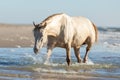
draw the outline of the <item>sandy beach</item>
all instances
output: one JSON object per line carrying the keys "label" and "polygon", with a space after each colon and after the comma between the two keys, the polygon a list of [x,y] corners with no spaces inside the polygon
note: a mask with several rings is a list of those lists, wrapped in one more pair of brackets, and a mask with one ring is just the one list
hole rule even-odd
{"label": "sandy beach", "polygon": [[0,24],[0,47],[29,47],[33,46],[34,42],[34,39],[32,31],[34,27],[31,25],[19,25],[5,24]]}

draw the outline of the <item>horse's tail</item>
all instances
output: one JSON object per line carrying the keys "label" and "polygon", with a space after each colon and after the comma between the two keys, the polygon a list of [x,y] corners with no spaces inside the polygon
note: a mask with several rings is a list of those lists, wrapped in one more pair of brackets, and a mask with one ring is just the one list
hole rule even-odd
{"label": "horse's tail", "polygon": [[99,41],[98,40],[98,30],[95,24],[93,23],[91,24],[93,25],[95,32],[95,42]]}

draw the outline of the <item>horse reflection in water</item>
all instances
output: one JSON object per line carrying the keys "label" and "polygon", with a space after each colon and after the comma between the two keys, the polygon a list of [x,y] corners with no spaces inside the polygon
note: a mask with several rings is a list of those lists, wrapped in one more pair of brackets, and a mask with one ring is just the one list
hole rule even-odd
{"label": "horse reflection in water", "polygon": [[78,63],[82,62],[82,60],[80,56],[80,51],[79,51],[81,46],[85,44],[87,45],[86,50],[85,56],[84,57],[83,61],[85,64],[88,58],[88,53],[92,45],[97,41],[98,33],[96,26],[88,19],[83,17],[71,17],[63,13],[58,13],[60,14],[54,14],[50,16],[40,23],[41,24],[35,24],[33,21],[33,24],[35,27],[33,31],[34,33],[35,42],[34,47],[34,52],[37,54],[40,48],[41,49],[46,42],[47,44],[47,57],[46,62],[48,61],[52,52],[53,48],[58,47],[65,48],[66,50],[66,60],[69,67],[71,60],[71,50],[72,46],[74,48],[74,52]]}

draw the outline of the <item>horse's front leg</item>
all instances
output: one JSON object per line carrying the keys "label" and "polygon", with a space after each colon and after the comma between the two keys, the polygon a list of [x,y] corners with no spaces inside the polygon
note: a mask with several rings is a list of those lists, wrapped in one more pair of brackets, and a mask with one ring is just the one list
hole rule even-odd
{"label": "horse's front leg", "polygon": [[47,48],[47,56],[46,60],[44,64],[48,64],[49,63],[49,59],[52,53],[52,48]]}
{"label": "horse's front leg", "polygon": [[71,60],[70,62],[71,58],[71,53],[70,55],[71,49],[71,45],[70,44],[66,44],[66,60],[69,67]]}

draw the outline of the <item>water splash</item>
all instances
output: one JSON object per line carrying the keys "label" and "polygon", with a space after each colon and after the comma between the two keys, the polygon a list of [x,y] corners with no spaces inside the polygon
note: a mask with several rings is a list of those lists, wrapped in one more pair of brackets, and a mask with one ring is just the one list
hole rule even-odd
{"label": "water splash", "polygon": [[32,63],[33,64],[43,64],[46,58],[46,56],[44,55],[39,55],[33,54],[25,53],[25,57],[29,59]]}

